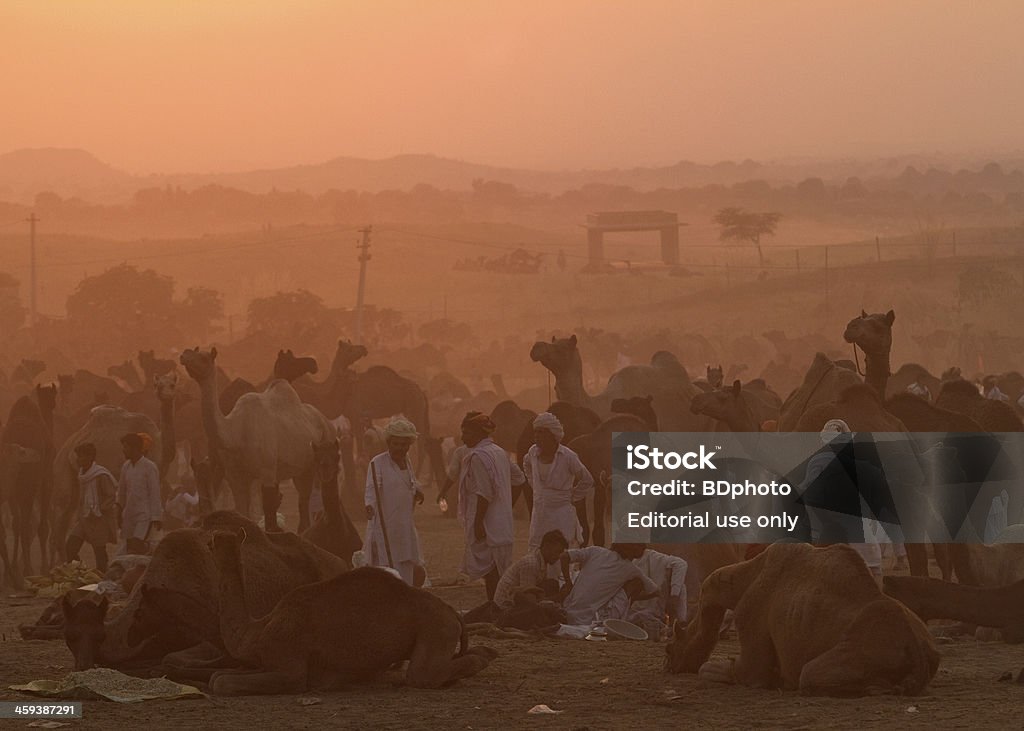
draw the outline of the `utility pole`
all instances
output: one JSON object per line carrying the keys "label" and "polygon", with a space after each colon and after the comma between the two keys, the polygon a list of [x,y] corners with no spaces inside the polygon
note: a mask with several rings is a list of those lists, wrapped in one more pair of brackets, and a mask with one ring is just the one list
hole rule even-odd
{"label": "utility pole", "polygon": [[36,260],[36,223],[40,221],[35,215],[33,211],[27,220],[30,224],[30,326],[34,328],[37,321],[37,283]]}
{"label": "utility pole", "polygon": [[362,343],[362,327],[365,287],[365,283],[367,263],[371,258],[369,252],[372,225],[358,231],[362,234],[362,242],[355,247],[360,251],[359,259],[360,265],[360,271],[357,295],[355,333],[354,341],[357,345]]}

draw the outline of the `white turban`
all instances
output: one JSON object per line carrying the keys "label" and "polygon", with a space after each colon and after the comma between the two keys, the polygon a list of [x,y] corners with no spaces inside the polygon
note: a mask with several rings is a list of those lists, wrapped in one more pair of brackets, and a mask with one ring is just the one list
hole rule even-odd
{"label": "white turban", "polygon": [[414,439],[418,437],[418,433],[412,422],[402,417],[393,417],[384,428],[384,435],[386,439],[392,437]]}
{"label": "white turban", "polygon": [[534,419],[533,424],[534,429],[543,429],[549,431],[560,443],[564,437],[564,430],[561,423],[555,415],[549,412],[542,412]]}
{"label": "white turban", "polygon": [[827,444],[840,433],[850,433],[851,429],[846,422],[840,419],[831,419],[824,424],[821,433],[821,441]]}

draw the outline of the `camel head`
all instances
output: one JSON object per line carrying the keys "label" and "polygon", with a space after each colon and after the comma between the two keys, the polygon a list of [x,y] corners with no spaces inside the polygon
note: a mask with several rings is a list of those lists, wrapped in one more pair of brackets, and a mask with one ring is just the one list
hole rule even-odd
{"label": "camel head", "polygon": [[291,382],[306,374],[317,374],[318,366],[314,357],[296,357],[290,349],[288,350],[280,350],[274,365],[273,373],[275,378],[280,378]]}
{"label": "camel head", "polygon": [[557,339],[553,336],[550,343],[539,341],[532,346],[530,353],[531,361],[539,362],[551,372],[556,375],[582,370],[582,362],[577,347],[577,338],[575,333],[568,338]]}
{"label": "camel head", "polygon": [[618,398],[611,400],[610,409],[613,414],[629,414],[634,415],[648,423],[653,430],[657,430],[657,416],[653,406],[653,396],[647,395],[646,397],[636,396],[628,398]]}
{"label": "camel head", "polygon": [[176,371],[172,371],[166,374],[158,376],[154,379],[154,385],[157,397],[161,402],[173,401],[175,397],[178,378]]}
{"label": "camel head", "polygon": [[52,383],[46,386],[36,385],[35,390],[38,403],[41,410],[45,412],[55,410],[56,408],[58,389],[56,384]]}
{"label": "camel head", "polygon": [[671,673],[697,673],[700,668],[709,658],[717,642],[719,629],[726,611],[717,607],[702,609],[706,616],[699,613],[691,622],[676,621],[673,626],[673,635],[666,647],[665,669]]}
{"label": "camel head", "polygon": [[725,422],[742,417],[747,413],[746,403],[743,399],[741,382],[737,379],[730,388],[699,393],[691,400],[691,413],[699,415],[704,415]]}
{"label": "camel head", "polygon": [[65,641],[74,658],[75,671],[87,670],[96,666],[100,658],[100,649],[106,637],[105,620],[108,607],[108,600],[104,595],[98,599],[93,593],[74,602],[69,592],[60,600],[64,619],[64,631]]}
{"label": "camel head", "polygon": [[709,365],[706,366],[706,377],[708,382],[713,388],[717,389],[721,388],[724,382],[724,371],[720,363],[715,369]]}
{"label": "camel head", "polygon": [[891,349],[892,339],[892,325],[895,319],[894,311],[890,310],[884,314],[878,313],[869,315],[863,309],[861,315],[851,320],[848,324],[844,333],[844,340],[860,347],[866,354],[879,355],[888,355]]}
{"label": "camel head", "polygon": [[314,476],[321,485],[328,485],[328,489],[334,489],[337,482],[341,452],[341,441],[338,437],[318,443],[311,443],[314,457]]}
{"label": "camel head", "polygon": [[213,348],[208,352],[201,351],[198,347],[184,350],[179,357],[179,361],[191,378],[199,382],[216,377],[215,361],[217,356],[217,348]]}
{"label": "camel head", "polygon": [[354,344],[351,341],[339,339],[335,359],[336,365],[346,369],[362,358],[366,357],[368,352],[365,346]]}

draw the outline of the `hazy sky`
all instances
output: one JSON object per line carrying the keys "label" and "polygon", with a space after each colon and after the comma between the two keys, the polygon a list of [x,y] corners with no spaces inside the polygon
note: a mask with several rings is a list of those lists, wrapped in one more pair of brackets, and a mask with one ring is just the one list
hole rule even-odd
{"label": "hazy sky", "polygon": [[1024,1],[776,0],[626,0],[408,0],[3,0],[0,4],[0,151],[32,146],[82,147],[129,171],[206,171],[320,161],[340,154],[374,158],[419,151],[510,166],[560,167],[656,164],[676,161],[994,150],[1024,148]]}

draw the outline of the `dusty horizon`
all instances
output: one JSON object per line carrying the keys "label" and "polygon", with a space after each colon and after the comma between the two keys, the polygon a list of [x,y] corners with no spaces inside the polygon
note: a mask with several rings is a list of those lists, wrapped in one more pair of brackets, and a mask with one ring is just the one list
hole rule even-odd
{"label": "dusty horizon", "polygon": [[1014,36],[1024,17],[1024,6],[1007,0],[973,8],[960,3],[788,3],[783,8],[744,1],[730,6],[710,2],[591,5],[573,0],[549,7],[539,3],[497,4],[334,3],[306,0],[282,8],[268,1],[248,3],[244,17],[222,0],[183,8],[163,0],[140,5],[122,0],[101,0],[87,5],[28,3],[0,9],[0,81],[18,103],[0,122],[3,150],[36,147],[80,148],[129,173],[221,172],[314,163],[337,157],[380,159],[402,154],[428,154],[485,164],[544,170],[665,165],[685,161],[865,158],[909,153],[976,154],[1019,149],[1024,105],[1018,86],[1024,67]]}

